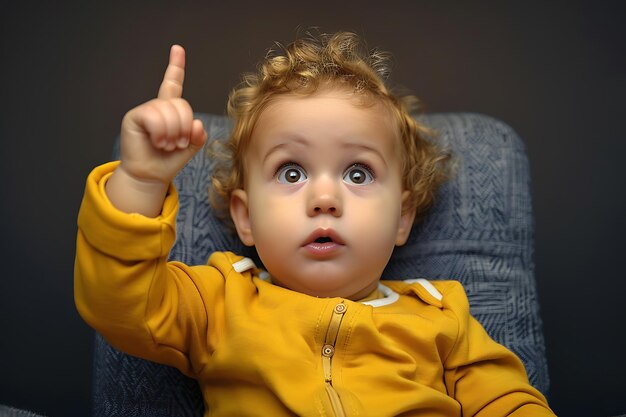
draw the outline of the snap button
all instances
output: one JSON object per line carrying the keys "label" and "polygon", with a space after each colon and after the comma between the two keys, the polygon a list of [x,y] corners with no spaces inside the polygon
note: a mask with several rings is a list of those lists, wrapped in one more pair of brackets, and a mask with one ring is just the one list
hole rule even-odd
{"label": "snap button", "polygon": [[329,358],[333,356],[334,354],[335,349],[332,345],[326,344],[328,345],[324,345],[322,351],[322,355]]}
{"label": "snap button", "polygon": [[343,314],[347,310],[347,306],[345,304],[341,303],[335,306],[334,311],[339,314]]}

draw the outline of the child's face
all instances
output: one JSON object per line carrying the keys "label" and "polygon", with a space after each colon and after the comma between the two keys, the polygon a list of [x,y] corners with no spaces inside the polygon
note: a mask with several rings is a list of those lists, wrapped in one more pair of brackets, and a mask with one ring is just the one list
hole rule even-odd
{"label": "child's face", "polygon": [[339,297],[358,299],[366,296],[374,290],[395,246],[406,242],[414,217],[414,212],[402,213],[402,202],[408,192],[403,191],[399,154],[399,143],[390,112],[380,103],[370,107],[356,106],[346,91],[329,90],[307,97],[279,96],[261,114],[254,129],[245,160],[246,167],[245,190],[236,190],[231,201],[231,214],[243,243],[255,246],[274,283],[296,291],[319,297]]}

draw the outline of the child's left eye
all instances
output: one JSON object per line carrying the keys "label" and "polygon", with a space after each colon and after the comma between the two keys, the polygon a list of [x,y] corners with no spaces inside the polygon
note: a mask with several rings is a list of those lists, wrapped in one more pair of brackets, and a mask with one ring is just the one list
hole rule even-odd
{"label": "child's left eye", "polygon": [[374,181],[374,176],[370,168],[365,165],[361,164],[355,164],[346,170],[343,179],[344,181],[350,184],[358,185],[362,185],[369,184]]}

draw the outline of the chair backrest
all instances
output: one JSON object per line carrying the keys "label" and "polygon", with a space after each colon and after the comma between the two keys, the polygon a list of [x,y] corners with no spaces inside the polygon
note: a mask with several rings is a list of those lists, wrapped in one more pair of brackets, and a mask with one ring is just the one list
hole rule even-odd
{"label": "chair backrest", "polygon": [[0,417],[43,417],[42,415],[31,412],[27,410],[22,409],[18,409],[10,406],[0,404]]}
{"label": "chair backrest", "polygon": [[[455,113],[426,115],[419,117],[421,122],[437,130],[442,144],[453,152],[456,162],[455,177],[443,186],[431,212],[422,224],[415,226],[406,245],[397,249],[383,275],[383,279],[405,279],[423,277],[430,279],[455,279],[461,281],[467,291],[472,313],[483,325],[492,337],[516,353],[524,363],[531,383],[546,395],[549,382],[534,274],[533,249],[533,224],[528,161],[523,143],[512,129],[498,120],[479,114]],[[94,388],[94,413],[95,417],[130,416],[202,416],[203,401],[196,382],[183,376],[177,370],[119,353],[97,335],[95,351]],[[177,221],[177,240],[170,257],[191,264],[204,264],[211,253],[217,250],[231,250],[256,259],[254,251],[243,246],[212,213],[206,196],[212,164],[201,151],[174,180],[180,195],[180,209]],[[227,117],[200,114],[210,138],[227,138],[231,126]]]}

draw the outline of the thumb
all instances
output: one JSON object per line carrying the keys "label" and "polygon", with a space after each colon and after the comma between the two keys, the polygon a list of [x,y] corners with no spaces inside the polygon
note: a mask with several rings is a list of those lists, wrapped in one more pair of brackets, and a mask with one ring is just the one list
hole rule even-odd
{"label": "thumb", "polygon": [[190,137],[190,144],[194,147],[199,148],[203,146],[207,139],[208,135],[204,128],[202,121],[198,119],[194,119],[192,123],[192,127]]}

